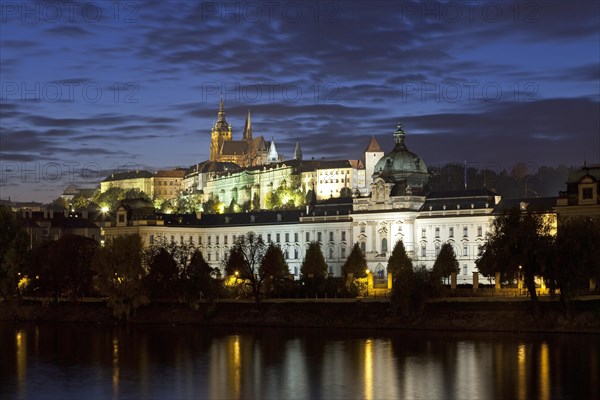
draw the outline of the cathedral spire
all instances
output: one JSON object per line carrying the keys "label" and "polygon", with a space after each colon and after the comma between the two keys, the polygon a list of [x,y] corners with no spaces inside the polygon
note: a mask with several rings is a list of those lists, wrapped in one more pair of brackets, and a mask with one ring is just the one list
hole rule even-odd
{"label": "cathedral spire", "polygon": [[243,139],[246,140],[252,140],[252,135],[251,118],[250,109],[248,109],[248,111],[245,123],[243,134]]}
{"label": "cathedral spire", "polygon": [[302,160],[302,152],[301,152],[299,140],[297,140],[297,141],[294,154],[294,160]]}
{"label": "cathedral spire", "polygon": [[225,122],[225,113],[224,108],[223,95],[221,94],[219,107],[218,118],[218,122]]}

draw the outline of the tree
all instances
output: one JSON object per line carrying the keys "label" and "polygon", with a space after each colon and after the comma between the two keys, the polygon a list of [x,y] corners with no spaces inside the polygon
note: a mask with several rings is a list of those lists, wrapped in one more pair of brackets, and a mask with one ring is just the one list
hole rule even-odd
{"label": "tree", "polygon": [[535,283],[535,276],[543,276],[546,256],[552,248],[552,240],[549,223],[541,216],[530,212],[524,213],[518,207],[507,211],[494,220],[492,230],[488,234],[486,243],[482,247],[482,253],[476,262],[479,271],[486,276],[492,276],[500,272],[502,282],[515,280],[523,276],[525,285],[531,298],[534,316],[539,316],[539,311]]}
{"label": "tree", "polygon": [[433,266],[432,277],[436,283],[440,284],[439,283],[442,278],[447,278],[453,273],[459,273],[459,266],[453,246],[449,243],[444,243],[441,248],[439,253]]}
{"label": "tree", "polygon": [[301,273],[303,279],[309,278],[322,279],[326,276],[327,270],[327,266],[319,243],[314,241],[309,243],[304,259],[301,266]]}
{"label": "tree", "polygon": [[225,270],[228,275],[233,275],[237,272],[236,276],[242,279],[251,289],[256,302],[260,301],[261,286],[263,282],[264,278],[259,272],[260,265],[265,251],[265,244],[261,237],[252,232],[249,232],[244,235],[238,236],[230,251],[230,255],[225,263]]}
{"label": "tree", "polygon": [[348,257],[342,267],[342,274],[347,276],[349,273],[353,273],[354,278],[363,278],[367,276],[366,272],[367,268],[367,263],[364,254],[360,248],[358,243],[355,243]]}
{"label": "tree", "polygon": [[176,296],[179,288],[179,270],[176,262],[171,253],[164,246],[154,246],[145,251],[145,261],[148,272],[144,279],[145,284],[149,291],[151,298],[172,298]]}
{"label": "tree", "polygon": [[29,237],[27,233],[19,224],[15,215],[9,206],[0,205],[0,291],[5,297],[13,295],[17,292],[17,286],[21,278],[24,273],[29,254]]}
{"label": "tree", "polygon": [[139,234],[118,236],[106,242],[104,247],[98,251],[93,261],[92,267],[96,274],[94,278],[94,285],[100,293],[108,298],[108,303],[113,309],[114,315],[118,318],[124,316],[128,318],[136,308],[148,302],[148,296],[143,280],[146,272],[142,264],[142,243]]}
{"label": "tree", "polygon": [[30,275],[38,277],[35,281],[41,293],[51,294],[56,303],[61,295],[66,295],[73,300],[90,294],[92,290],[92,281],[93,277],[92,262],[98,249],[98,244],[94,239],[76,235],[66,235],[55,241],[47,242],[37,248],[33,251],[30,267]]}
{"label": "tree", "polygon": [[261,261],[259,269],[259,273],[263,280],[268,283],[271,288],[276,290],[282,288],[289,278],[289,268],[280,247],[274,243],[270,243]]}
{"label": "tree", "polygon": [[216,297],[217,289],[214,278],[217,269],[211,267],[205,260],[200,250],[195,249],[193,253],[189,264],[184,269],[181,275],[181,279],[183,298],[191,307],[196,307],[201,298],[212,300]]}
{"label": "tree", "polygon": [[404,270],[412,270],[413,267],[411,258],[408,256],[403,243],[400,239],[395,245],[391,255],[388,260],[387,271],[394,276],[398,274]]}
{"label": "tree", "polygon": [[557,285],[560,289],[561,299],[566,317],[570,319],[570,303],[577,294],[585,292],[589,284],[589,279],[600,280],[600,235],[600,220],[580,217],[566,220],[559,227],[554,244],[554,252],[548,254],[548,260],[547,278],[552,281],[551,286]]}

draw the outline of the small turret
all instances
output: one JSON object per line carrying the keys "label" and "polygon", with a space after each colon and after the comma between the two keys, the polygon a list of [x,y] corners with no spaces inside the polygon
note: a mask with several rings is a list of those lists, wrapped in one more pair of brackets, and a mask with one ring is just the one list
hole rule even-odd
{"label": "small turret", "polygon": [[302,160],[302,154],[299,141],[298,139],[297,141],[294,154],[294,160]]}

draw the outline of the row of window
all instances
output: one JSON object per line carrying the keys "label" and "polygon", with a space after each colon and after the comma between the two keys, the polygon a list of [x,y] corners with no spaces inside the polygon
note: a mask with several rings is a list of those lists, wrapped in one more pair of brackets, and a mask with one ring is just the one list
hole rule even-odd
{"label": "row of window", "polygon": [[[340,180],[338,179],[328,179],[330,180],[324,179],[326,180],[320,180],[319,183],[321,184],[326,183],[324,184],[331,183],[340,183]],[[349,178],[345,178],[345,182],[347,183],[351,183],[350,182]],[[341,182],[342,183],[344,183],[344,179],[342,177]]]}
{"label": "row of window", "polygon": [[[463,257],[468,257],[469,255],[469,246],[465,245],[463,245],[462,254]],[[427,255],[427,248],[425,244],[421,244],[421,257],[426,257]],[[435,256],[437,257],[439,254],[441,247],[440,243],[435,243]],[[458,257],[462,253],[456,252]]]}
{"label": "row of window", "polygon": [[[281,234],[279,233],[274,234],[275,243],[281,243]],[[305,232],[305,238],[306,242],[311,242],[311,237],[310,232]],[[290,242],[290,233],[285,233],[284,236],[286,244]],[[215,240],[214,244],[219,245],[221,236],[215,234]],[[322,241],[322,232],[317,232],[316,240],[320,242]],[[299,234],[295,232],[293,233],[294,242],[299,242]],[[346,231],[341,231],[341,241],[346,241]],[[212,235],[207,235],[207,245],[212,245]],[[227,235],[223,235],[223,244],[227,245],[229,236]],[[329,232],[329,241],[334,242],[334,232]],[[267,242],[272,242],[273,235],[269,233],[266,238]],[[198,236],[198,244],[203,245],[203,236]],[[180,234],[179,239],[179,243],[184,243],[184,236]],[[154,244],[154,235],[150,235],[150,244]],[[189,243],[194,243],[193,235],[189,235]],[[232,243],[235,243],[237,236],[232,234]],[[175,235],[171,235],[171,241],[175,242]],[[262,239],[263,238],[262,234],[257,235]]]}
{"label": "row of window", "polygon": [[172,195],[174,194],[173,190],[163,190],[157,189],[156,192],[157,195]]}
{"label": "row of window", "polygon": [[[482,226],[478,226],[477,229],[477,237],[482,237],[483,235],[483,230]],[[448,237],[453,238],[454,236],[454,227],[449,227],[448,230]],[[463,237],[468,237],[468,227],[464,226],[463,229]],[[439,238],[440,236],[440,228],[436,227],[434,233],[435,231],[435,238]],[[423,239],[426,238],[426,228],[422,228],[422,234],[421,236]]]}
{"label": "row of window", "polygon": [[171,187],[174,183],[175,182],[177,184],[179,180],[172,181],[172,180],[170,181],[156,181],[156,185],[161,185],[165,186],[170,185]]}

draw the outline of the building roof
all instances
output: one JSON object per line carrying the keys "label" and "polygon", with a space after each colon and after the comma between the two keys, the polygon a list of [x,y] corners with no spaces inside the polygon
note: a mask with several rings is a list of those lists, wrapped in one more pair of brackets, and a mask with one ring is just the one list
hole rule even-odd
{"label": "building roof", "polygon": [[600,164],[596,164],[594,165],[585,165],[581,168],[570,173],[568,178],[567,183],[578,183],[584,176],[589,175],[593,177],[596,181],[600,181]]}
{"label": "building roof", "polygon": [[368,145],[366,149],[365,148],[365,152],[382,152],[382,150],[379,144],[375,138],[376,137],[372,136]]}
{"label": "building roof", "polygon": [[392,151],[388,153],[377,162],[375,166],[373,177],[381,177],[387,182],[398,182],[405,181],[412,187],[422,187],[426,185],[429,175],[426,165],[420,157],[414,153],[410,152],[405,145],[405,134],[400,123],[398,123],[397,129],[394,134],[396,144]]}
{"label": "building roof", "polygon": [[136,170],[134,171],[128,171],[124,172],[114,173],[105,178],[102,182],[107,182],[123,180],[129,179],[146,178],[150,178],[155,175],[146,170]]}
{"label": "building roof", "polygon": [[494,210],[494,213],[499,214],[516,207],[520,208],[523,211],[530,211],[536,213],[546,213],[553,212],[556,205],[557,197],[541,197],[537,198],[525,198],[503,199],[500,202]]}
{"label": "building roof", "polygon": [[179,178],[183,178],[185,175],[186,171],[182,169],[176,169],[172,170],[160,170],[156,172],[155,177],[162,177]]}
{"label": "building roof", "polygon": [[420,210],[421,211],[442,211],[493,208],[501,201],[498,194],[488,189],[473,189],[475,190],[457,191],[433,192],[427,196],[425,201]]}

